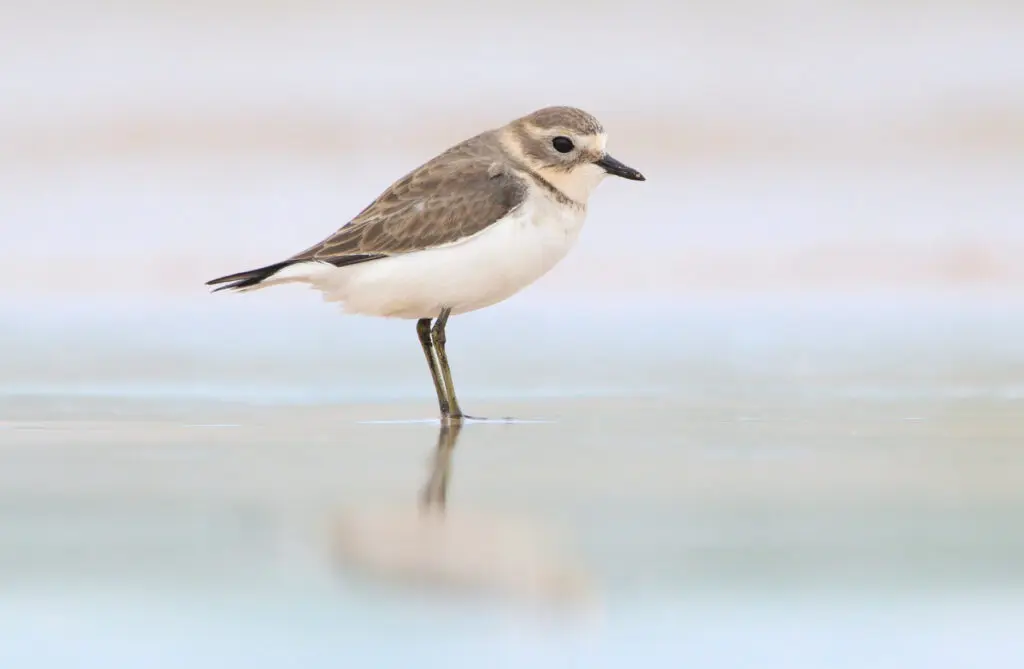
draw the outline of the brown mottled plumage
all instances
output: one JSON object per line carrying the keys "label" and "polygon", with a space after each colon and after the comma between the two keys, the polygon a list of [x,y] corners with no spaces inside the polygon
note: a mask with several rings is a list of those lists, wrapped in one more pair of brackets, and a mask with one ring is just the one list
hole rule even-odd
{"label": "brown mottled plumage", "polygon": [[456,145],[397,181],[351,221],[325,240],[292,258],[296,260],[319,260],[330,262],[350,255],[373,254],[390,255],[443,245],[473,235],[501,218],[522,202],[527,190],[524,179],[502,168],[500,151],[490,131]]}

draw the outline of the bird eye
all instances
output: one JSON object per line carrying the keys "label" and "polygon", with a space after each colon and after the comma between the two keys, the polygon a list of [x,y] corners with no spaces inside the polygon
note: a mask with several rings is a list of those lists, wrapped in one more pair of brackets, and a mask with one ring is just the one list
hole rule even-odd
{"label": "bird eye", "polygon": [[552,144],[555,149],[561,153],[570,153],[574,148],[574,143],[568,138],[563,136],[559,136],[552,139]]}

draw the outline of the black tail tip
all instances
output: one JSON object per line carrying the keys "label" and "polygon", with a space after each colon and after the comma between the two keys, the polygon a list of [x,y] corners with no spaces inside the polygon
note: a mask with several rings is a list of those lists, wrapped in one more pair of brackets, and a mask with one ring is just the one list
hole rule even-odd
{"label": "black tail tip", "polygon": [[[239,285],[244,282],[239,281],[217,286],[210,293],[214,293],[227,290],[234,290],[243,286]],[[205,283],[208,286],[215,285],[213,281]]]}
{"label": "black tail tip", "polygon": [[204,284],[208,286],[220,284],[226,284],[211,291],[216,292],[223,290],[238,290],[257,285],[293,263],[293,261],[285,261],[256,269],[215,278]]}

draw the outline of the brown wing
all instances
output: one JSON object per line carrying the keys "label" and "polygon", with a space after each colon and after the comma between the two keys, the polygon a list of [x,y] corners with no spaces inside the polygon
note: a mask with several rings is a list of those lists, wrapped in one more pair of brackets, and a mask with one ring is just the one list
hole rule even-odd
{"label": "brown wing", "polygon": [[292,261],[317,260],[342,265],[444,245],[475,234],[499,220],[522,203],[528,189],[523,179],[503,168],[494,138],[485,133],[454,147],[397,181],[352,220],[327,239],[293,257]]}

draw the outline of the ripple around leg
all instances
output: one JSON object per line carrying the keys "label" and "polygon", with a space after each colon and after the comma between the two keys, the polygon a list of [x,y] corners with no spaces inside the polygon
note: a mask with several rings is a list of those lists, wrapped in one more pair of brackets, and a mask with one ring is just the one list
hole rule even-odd
{"label": "ripple around leg", "polygon": [[519,418],[511,416],[501,417],[483,417],[464,415],[462,419],[466,422],[476,422],[497,423],[514,424],[555,423],[556,421],[552,419],[534,418]]}
{"label": "ripple around leg", "polygon": [[[554,423],[558,421],[552,419],[542,419],[506,417],[491,418],[463,415],[463,424],[474,423],[517,424],[539,424]],[[360,424],[432,424],[437,425],[441,423],[441,419],[436,417],[431,418],[409,418],[356,420]]]}

